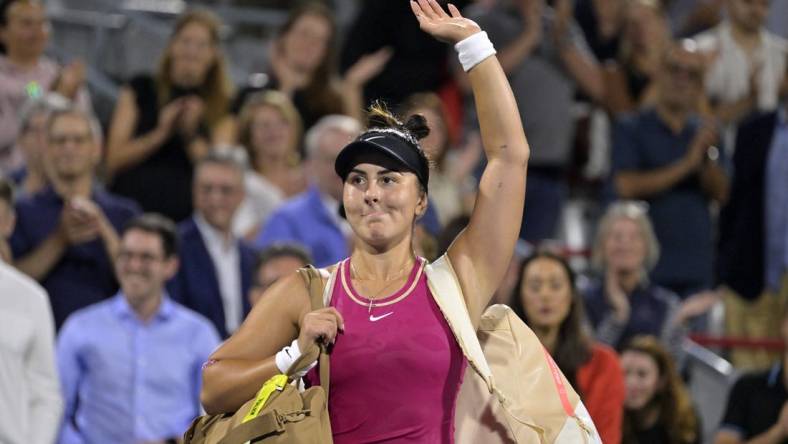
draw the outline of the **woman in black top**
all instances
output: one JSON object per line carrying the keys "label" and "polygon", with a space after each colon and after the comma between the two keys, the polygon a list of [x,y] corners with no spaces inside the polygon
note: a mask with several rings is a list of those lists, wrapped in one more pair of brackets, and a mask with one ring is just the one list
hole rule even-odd
{"label": "woman in black top", "polygon": [[691,402],[689,395],[676,371],[673,359],[657,339],[651,336],[637,336],[626,346],[621,354],[621,365],[624,372],[626,388],[625,408],[623,426],[623,444],[697,444],[701,442],[700,422]]}
{"label": "woman in black top", "polygon": [[191,215],[191,181],[194,162],[207,152],[212,133],[223,123],[226,116],[232,88],[226,72],[225,62],[219,47],[219,34],[220,22],[213,14],[203,11],[192,11],[181,16],[177,22],[157,72],[152,76],[143,75],[134,78],[121,90],[110,127],[106,164],[112,191],[134,199],[147,211],[159,212],[178,222]]}

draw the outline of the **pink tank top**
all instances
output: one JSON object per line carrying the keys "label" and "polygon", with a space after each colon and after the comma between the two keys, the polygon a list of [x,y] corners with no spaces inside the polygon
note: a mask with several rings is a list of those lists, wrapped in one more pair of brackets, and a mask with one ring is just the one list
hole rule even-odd
{"label": "pink tank top", "polygon": [[[454,416],[456,400],[466,365],[466,361],[444,317],[430,293],[424,269],[426,260],[419,258],[403,287],[391,296],[374,300],[370,311],[368,299],[354,291],[350,277],[350,258],[340,262],[330,302],[345,318],[345,332],[338,336],[331,355],[329,410],[335,443],[454,443]],[[309,376],[310,381],[317,381],[314,370]]]}

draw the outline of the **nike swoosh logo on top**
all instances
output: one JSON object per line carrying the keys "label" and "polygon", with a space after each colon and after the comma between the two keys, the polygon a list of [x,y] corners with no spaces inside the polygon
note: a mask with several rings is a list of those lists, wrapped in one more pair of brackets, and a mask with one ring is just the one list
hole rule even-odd
{"label": "nike swoosh logo on top", "polygon": [[380,316],[375,316],[370,314],[369,319],[370,321],[375,322],[387,317],[393,314],[393,312],[389,312],[385,314]]}

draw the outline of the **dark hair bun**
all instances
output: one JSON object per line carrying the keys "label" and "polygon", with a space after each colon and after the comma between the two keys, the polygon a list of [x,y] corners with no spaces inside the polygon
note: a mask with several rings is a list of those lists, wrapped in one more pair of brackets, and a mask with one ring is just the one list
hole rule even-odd
{"label": "dark hair bun", "polygon": [[412,134],[416,139],[420,140],[425,138],[430,134],[430,129],[424,116],[420,114],[414,114],[409,117],[407,121],[404,125],[404,128]]}

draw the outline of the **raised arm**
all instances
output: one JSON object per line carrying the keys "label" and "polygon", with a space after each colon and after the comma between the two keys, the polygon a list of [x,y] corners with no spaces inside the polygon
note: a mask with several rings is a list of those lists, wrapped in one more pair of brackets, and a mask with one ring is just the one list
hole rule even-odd
{"label": "raised arm", "polygon": [[[526,173],[529,150],[514,97],[503,70],[496,57],[488,57],[468,71],[479,118],[482,142],[487,158],[487,165],[483,173],[476,202],[469,225],[457,238],[449,249],[448,254],[458,276],[472,320],[477,325],[483,311],[502,280],[510,262],[519,232],[523,213]],[[445,13],[434,0],[420,0],[411,4],[423,30],[442,40],[455,43],[481,31],[475,23],[462,17],[454,5],[449,5],[451,16]]]}

